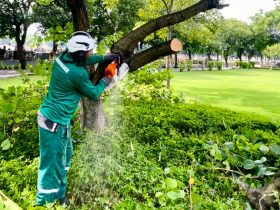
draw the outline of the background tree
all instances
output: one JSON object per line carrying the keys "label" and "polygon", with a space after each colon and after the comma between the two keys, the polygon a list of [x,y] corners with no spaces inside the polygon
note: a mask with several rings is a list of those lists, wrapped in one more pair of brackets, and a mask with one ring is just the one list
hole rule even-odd
{"label": "background tree", "polygon": [[247,47],[252,36],[252,32],[249,26],[244,22],[240,21],[236,19],[228,19],[223,22],[225,23],[220,25],[221,27],[217,30],[217,34],[216,37],[219,37],[219,43],[221,44],[221,48],[223,51],[224,58],[225,60],[226,66],[228,66],[228,58],[234,51],[241,62],[242,60],[242,56],[247,48]]}
{"label": "background tree", "polygon": [[280,8],[276,6],[276,9],[266,13],[261,12],[252,17],[252,22],[251,27],[254,34],[254,44],[257,55],[261,56],[261,59],[263,63],[262,54],[263,50],[268,46],[279,42],[280,40]]}
{"label": "background tree", "polygon": [[280,56],[280,43],[277,44],[276,44],[266,47],[266,48],[263,52],[263,54],[269,58],[273,59],[272,60],[270,68],[271,71],[272,69],[273,63],[275,63],[275,59],[279,58]]}
{"label": "background tree", "polygon": [[11,39],[15,38],[17,46],[17,58],[20,60],[21,68],[25,69],[26,63],[24,51],[24,45],[26,40],[27,30],[30,25],[35,21],[33,17],[32,6],[35,3],[31,0],[27,1],[21,0],[0,0],[0,6],[1,10],[0,11],[0,36],[7,36]]}
{"label": "background tree", "polygon": [[129,0],[120,0],[112,4],[112,2],[109,4],[102,0],[96,0],[91,3],[93,4],[88,4],[89,17],[90,25],[90,31],[93,36],[97,38],[97,42],[104,40],[106,36],[115,34],[120,32],[125,33],[133,29],[135,23],[139,20],[138,11],[144,4],[143,0],[127,1]]}
{"label": "background tree", "polygon": [[65,7],[66,1],[64,0],[60,0],[62,1],[58,1],[52,2],[47,5],[42,4],[38,4],[33,6],[33,14],[34,18],[40,25],[38,29],[39,32],[41,33],[45,36],[45,40],[48,41],[49,40],[53,42],[53,47],[52,51],[55,52],[57,51],[58,43],[58,41],[65,41],[73,31],[72,26],[72,24],[68,24],[71,22],[71,13],[69,8]]}

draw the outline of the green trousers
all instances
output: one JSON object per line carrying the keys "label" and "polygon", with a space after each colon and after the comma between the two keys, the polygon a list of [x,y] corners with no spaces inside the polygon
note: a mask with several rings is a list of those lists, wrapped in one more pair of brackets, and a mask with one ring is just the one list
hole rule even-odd
{"label": "green trousers", "polygon": [[56,131],[52,132],[43,128],[39,127],[40,160],[39,164],[38,177],[37,187],[36,204],[40,206],[48,203],[52,203],[65,197],[67,180],[67,172],[70,166],[71,159],[73,150],[71,136],[70,126],[65,126],[59,125]]}

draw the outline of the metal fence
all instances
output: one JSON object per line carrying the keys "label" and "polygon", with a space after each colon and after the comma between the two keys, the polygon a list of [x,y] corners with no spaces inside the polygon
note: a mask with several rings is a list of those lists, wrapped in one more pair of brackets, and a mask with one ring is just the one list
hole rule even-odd
{"label": "metal fence", "polygon": [[[50,57],[50,53],[44,53],[33,51],[25,51],[25,59],[28,61],[33,61],[39,59],[43,60],[45,59],[49,59]],[[0,49],[0,60],[18,60],[17,51],[12,51],[8,50]]]}

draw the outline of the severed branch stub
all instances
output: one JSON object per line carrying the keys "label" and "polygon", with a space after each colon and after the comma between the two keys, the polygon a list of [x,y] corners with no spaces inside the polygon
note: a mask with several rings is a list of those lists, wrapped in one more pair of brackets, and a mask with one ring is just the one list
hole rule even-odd
{"label": "severed branch stub", "polygon": [[134,55],[131,59],[130,66],[130,71],[134,71],[143,66],[159,58],[160,57],[162,57],[179,52],[182,50],[182,44],[180,40],[176,38],[175,38],[156,46],[143,51]]}
{"label": "severed branch stub", "polygon": [[275,194],[280,192],[280,170],[279,172],[275,174],[270,183],[258,189],[250,188],[249,186],[243,187],[241,186],[243,190],[247,191],[246,192],[246,196],[250,204],[257,210],[269,210],[273,208],[274,209],[279,209],[279,204],[276,199]]}

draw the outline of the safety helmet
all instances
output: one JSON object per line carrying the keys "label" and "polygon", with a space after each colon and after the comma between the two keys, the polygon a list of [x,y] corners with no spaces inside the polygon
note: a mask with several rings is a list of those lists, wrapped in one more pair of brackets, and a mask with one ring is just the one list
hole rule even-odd
{"label": "safety helmet", "polygon": [[71,53],[73,53],[79,51],[88,51],[93,49],[94,47],[94,41],[90,35],[86,32],[82,31],[78,31],[73,33],[68,41],[67,46],[68,51]]}

